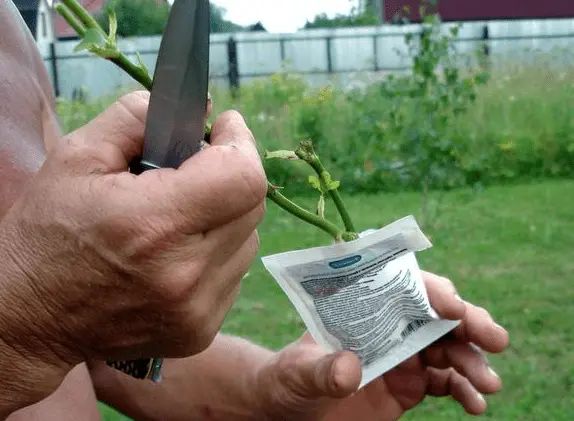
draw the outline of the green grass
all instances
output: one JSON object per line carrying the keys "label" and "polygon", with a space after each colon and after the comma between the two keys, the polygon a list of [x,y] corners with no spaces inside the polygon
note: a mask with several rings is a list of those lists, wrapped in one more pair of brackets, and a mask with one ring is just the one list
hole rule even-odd
{"label": "green grass", "polygon": [[[433,248],[418,255],[421,267],[450,277],[464,298],[484,307],[510,332],[511,347],[503,356],[492,356],[491,361],[505,383],[504,390],[490,400],[490,409],[483,419],[501,421],[570,421],[574,400],[574,322],[574,287],[574,181],[549,181],[526,185],[492,187],[477,194],[464,190],[447,193],[444,199],[445,206],[436,226],[426,231],[434,244]],[[280,348],[299,336],[305,330],[295,311],[277,284],[257,260],[243,286],[239,299],[226,320],[223,330],[241,335],[273,348]],[[328,237],[269,204],[267,216],[261,226],[261,255],[324,244],[330,242]],[[416,194],[403,193],[391,195],[359,195],[345,198],[359,228],[379,227],[408,214],[418,216],[419,198]],[[448,400],[429,399],[405,418],[409,420],[448,421],[469,419],[458,406]],[[119,420],[119,416],[103,406],[106,421]]]}

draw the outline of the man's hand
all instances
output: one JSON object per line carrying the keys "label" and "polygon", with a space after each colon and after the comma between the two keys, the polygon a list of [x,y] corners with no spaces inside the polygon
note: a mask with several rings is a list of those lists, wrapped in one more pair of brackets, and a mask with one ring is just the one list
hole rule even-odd
{"label": "man's hand", "polygon": [[428,273],[423,274],[430,302],[442,318],[463,321],[454,331],[378,379],[372,382],[356,393],[361,377],[360,363],[357,357],[348,351],[330,355],[316,345],[308,334],[279,353],[261,369],[258,378],[258,386],[262,404],[262,419],[271,420],[285,419],[291,421],[303,420],[340,421],[356,420],[367,421],[393,421],[398,419],[408,410],[416,406],[427,396],[450,396],[461,404],[469,414],[478,415],[484,412],[487,406],[482,394],[492,394],[498,392],[502,386],[501,381],[491,369],[481,350],[500,354],[508,345],[508,333],[495,323],[487,311],[459,299],[450,280]]}
{"label": "man's hand", "polygon": [[87,125],[63,138],[60,144],[51,149],[45,163],[33,182],[0,223],[0,351],[4,348],[30,362],[46,361],[54,366],[69,368],[85,360],[119,360],[153,356],[184,357],[201,352],[211,343],[236,295],[241,280],[258,251],[257,227],[265,212],[266,179],[252,136],[241,117],[235,112],[224,113],[213,123],[211,145],[186,161],[180,168],[149,171],[137,176],[128,172],[128,162],[141,155],[148,100],[148,93],[134,93],[124,97]]}

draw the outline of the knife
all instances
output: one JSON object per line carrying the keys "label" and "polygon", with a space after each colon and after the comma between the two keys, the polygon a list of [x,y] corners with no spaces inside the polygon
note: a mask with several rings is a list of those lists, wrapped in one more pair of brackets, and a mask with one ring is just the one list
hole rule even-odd
{"label": "knife", "polygon": [[[182,163],[201,149],[206,138],[204,121],[207,104],[209,71],[210,0],[175,0],[170,11],[166,28],[162,37],[154,74],[145,128],[143,153],[141,159],[130,163],[130,172],[140,174],[145,171],[161,168],[178,168]],[[161,381],[162,358],[144,358],[124,361],[107,361],[108,365],[138,379],[150,379],[155,382]]]}

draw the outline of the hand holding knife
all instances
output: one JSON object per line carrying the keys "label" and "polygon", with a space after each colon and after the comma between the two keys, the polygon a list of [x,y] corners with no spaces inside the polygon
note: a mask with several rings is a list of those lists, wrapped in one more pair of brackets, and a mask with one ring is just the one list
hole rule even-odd
{"label": "hand holding knife", "polygon": [[[162,38],[153,80],[145,129],[144,149],[141,160],[130,165],[130,171],[136,174],[159,168],[177,168],[190,157],[201,150],[205,137],[204,122],[208,98],[210,15],[209,0],[175,0],[171,8],[166,29]],[[139,379],[150,379],[155,382],[161,381],[162,358],[148,358],[125,361],[109,361],[108,365]]]}

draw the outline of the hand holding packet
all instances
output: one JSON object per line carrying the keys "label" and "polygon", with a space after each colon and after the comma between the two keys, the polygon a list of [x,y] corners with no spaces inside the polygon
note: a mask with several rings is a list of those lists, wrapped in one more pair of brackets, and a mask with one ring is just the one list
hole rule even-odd
{"label": "hand holding packet", "polygon": [[263,264],[279,284],[298,312],[316,342],[329,351],[350,350],[359,357],[362,367],[361,388],[412,356],[456,327],[461,321],[442,320],[430,305],[415,253],[433,247],[411,215],[377,230],[368,230],[360,234],[359,239],[349,242],[271,255],[262,258]]}

